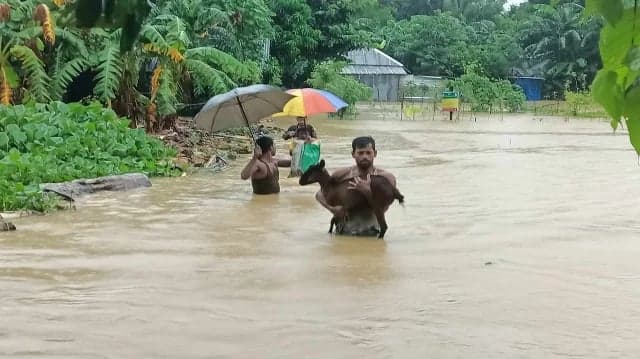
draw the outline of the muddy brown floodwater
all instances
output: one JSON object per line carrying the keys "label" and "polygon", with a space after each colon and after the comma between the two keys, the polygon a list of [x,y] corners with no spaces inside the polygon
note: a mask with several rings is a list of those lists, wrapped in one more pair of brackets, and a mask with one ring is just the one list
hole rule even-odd
{"label": "muddy brown floodwater", "polygon": [[[393,205],[388,213],[389,230],[384,241],[328,235],[329,215],[313,198],[317,186],[299,187],[296,179],[281,179],[282,192],[278,196],[254,197],[249,183],[238,179],[243,158],[221,174],[204,173],[175,179],[154,179],[152,188],[122,193],[101,193],[78,201],[78,210],[12,220],[19,230],[0,235],[0,358],[534,358],[633,358],[640,352],[640,168],[625,131],[613,134],[607,122],[591,120],[535,119],[528,115],[456,121],[312,121],[323,141],[322,150],[329,169],[351,164],[350,141],[355,135],[372,134],[378,143],[377,165],[395,173],[407,206]],[[284,154],[284,143],[280,140],[277,148]]]}

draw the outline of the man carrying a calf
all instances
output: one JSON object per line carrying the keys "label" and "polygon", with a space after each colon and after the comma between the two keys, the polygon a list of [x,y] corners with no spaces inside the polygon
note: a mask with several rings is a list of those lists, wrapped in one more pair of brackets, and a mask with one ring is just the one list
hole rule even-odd
{"label": "man carrying a calf", "polygon": [[[375,167],[373,162],[377,155],[377,151],[375,147],[375,140],[370,136],[356,137],[352,142],[352,155],[356,165],[339,169],[333,172],[331,176],[333,181],[340,183],[350,181],[350,188],[360,191],[366,196],[370,196],[371,192],[370,183],[370,175],[377,175],[383,176],[390,182],[392,186],[396,187],[396,179],[394,175],[380,168]],[[344,221],[339,221],[336,225],[336,233],[340,234],[351,235],[373,236],[378,234],[380,230],[374,213],[372,208],[368,207],[361,210],[348,213],[348,218]],[[340,218],[344,218],[347,214],[342,206],[329,206],[321,191],[317,191],[316,200],[336,217]],[[385,206],[384,213],[388,210],[389,206]]]}

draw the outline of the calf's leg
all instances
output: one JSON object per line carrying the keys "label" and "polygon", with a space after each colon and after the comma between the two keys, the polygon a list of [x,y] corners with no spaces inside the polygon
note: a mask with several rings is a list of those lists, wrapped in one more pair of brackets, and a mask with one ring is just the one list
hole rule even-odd
{"label": "calf's leg", "polygon": [[378,236],[381,240],[384,236],[388,228],[385,217],[383,208],[377,207],[374,211],[377,220],[380,227],[380,232]]}

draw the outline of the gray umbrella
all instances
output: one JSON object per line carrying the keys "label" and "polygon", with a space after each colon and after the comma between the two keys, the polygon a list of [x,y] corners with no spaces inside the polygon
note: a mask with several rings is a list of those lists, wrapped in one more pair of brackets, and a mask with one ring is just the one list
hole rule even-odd
{"label": "gray umbrella", "polygon": [[245,87],[240,87],[232,90],[226,93],[220,94],[210,98],[200,111],[195,115],[195,123],[196,127],[211,132],[221,131],[227,129],[248,126],[252,135],[252,139],[255,139],[251,130],[250,123],[255,122],[274,114],[283,111],[283,107],[291,98],[296,97],[276,87],[262,84],[258,84]]}

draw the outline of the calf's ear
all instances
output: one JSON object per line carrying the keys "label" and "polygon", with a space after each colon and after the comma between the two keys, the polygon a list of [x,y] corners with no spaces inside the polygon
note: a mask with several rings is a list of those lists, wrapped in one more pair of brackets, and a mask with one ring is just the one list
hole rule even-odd
{"label": "calf's ear", "polygon": [[320,168],[324,168],[325,166],[325,162],[323,158],[319,163],[320,167]]}

